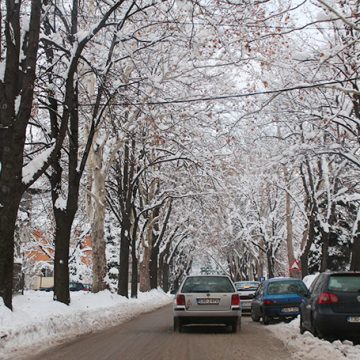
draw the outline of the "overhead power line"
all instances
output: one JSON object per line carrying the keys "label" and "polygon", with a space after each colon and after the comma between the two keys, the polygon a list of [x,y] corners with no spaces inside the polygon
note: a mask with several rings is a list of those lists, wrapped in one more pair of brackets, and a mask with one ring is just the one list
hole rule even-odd
{"label": "overhead power line", "polygon": [[[233,94],[212,96],[191,98],[157,101],[135,102],[121,102],[111,103],[110,106],[127,106],[131,105],[136,106],[151,105],[149,106],[158,105],[181,104],[186,103],[205,102],[217,100],[222,100],[239,98],[262,95],[266,95],[277,94],[285,92],[289,92],[299,90],[309,89],[321,87],[329,85],[341,84],[343,83],[360,80],[360,78],[356,77],[342,80],[336,80],[323,82],[312,84],[305,85],[300,85],[279,89],[260,91],[243,93],[239,94]],[[95,104],[83,104],[79,106],[85,107],[92,106]]]}

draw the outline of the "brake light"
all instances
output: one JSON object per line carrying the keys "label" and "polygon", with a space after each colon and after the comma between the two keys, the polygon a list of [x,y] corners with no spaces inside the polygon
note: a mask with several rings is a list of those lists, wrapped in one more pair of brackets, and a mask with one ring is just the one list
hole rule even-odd
{"label": "brake light", "polygon": [[271,300],[264,300],[263,303],[263,305],[272,305],[273,303],[273,301]]}
{"label": "brake light", "polygon": [[186,302],[185,304],[185,295],[181,294],[178,294],[176,297],[176,304],[179,306],[185,306]]}
{"label": "brake light", "polygon": [[240,298],[239,294],[233,294],[231,300],[231,306],[239,306],[240,304]]}
{"label": "brake light", "polygon": [[328,292],[324,292],[322,293],[321,293],[317,301],[317,304],[321,305],[328,304],[335,304],[339,302],[339,299],[337,295],[336,294],[326,293]]}

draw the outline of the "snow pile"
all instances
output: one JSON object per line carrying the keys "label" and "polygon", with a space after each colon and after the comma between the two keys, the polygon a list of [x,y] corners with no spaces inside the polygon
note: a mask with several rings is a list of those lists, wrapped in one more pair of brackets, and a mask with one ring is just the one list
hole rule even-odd
{"label": "snow pile", "polygon": [[297,360],[360,360],[360,345],[354,346],[352,342],[348,341],[344,341],[342,342],[338,340],[331,343],[327,341],[316,338],[310,332],[305,332],[302,336],[299,331],[299,317],[288,324],[284,324],[284,323],[268,326],[268,329],[277,337],[283,341],[285,345],[293,355],[293,358]]}
{"label": "snow pile", "polygon": [[126,321],[143,313],[151,311],[172,302],[173,297],[159,290],[153,290],[147,293],[139,293],[138,299],[130,299],[105,291],[95,294],[80,291],[71,293],[71,304],[68,306],[52,300],[52,292],[26,291],[24,295],[15,296],[13,300],[13,312],[4,306],[1,298],[0,302],[0,352],[3,356],[9,356],[22,351],[31,346],[43,349],[57,343],[62,340],[71,338],[78,335],[94,332]]}

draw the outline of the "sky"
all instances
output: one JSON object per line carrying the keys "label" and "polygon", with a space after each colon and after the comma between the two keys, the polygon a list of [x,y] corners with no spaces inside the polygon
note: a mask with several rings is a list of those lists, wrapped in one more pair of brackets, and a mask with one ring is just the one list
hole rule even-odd
{"label": "sky", "polygon": [[[167,294],[160,290],[153,290],[147,293],[139,293],[138,299],[128,299],[106,290],[96,294],[84,292],[71,292],[71,304],[68,306],[52,300],[52,293],[39,291],[25,291],[25,295],[16,295],[13,300],[14,311],[12,312],[0,301],[0,360],[14,359],[36,347],[37,350],[42,350],[56,344],[61,340],[70,339],[77,335],[100,330],[122,323],[142,314],[169,304],[173,302],[173,295]],[[349,341],[342,342],[338,341],[331,343],[327,341],[318,339],[308,332],[302,335],[299,331],[299,318],[288,324],[283,323],[267,326],[274,336],[282,340],[293,355],[293,359],[310,360],[360,360],[360,345],[355,346]],[[237,335],[241,337],[241,332]]]}

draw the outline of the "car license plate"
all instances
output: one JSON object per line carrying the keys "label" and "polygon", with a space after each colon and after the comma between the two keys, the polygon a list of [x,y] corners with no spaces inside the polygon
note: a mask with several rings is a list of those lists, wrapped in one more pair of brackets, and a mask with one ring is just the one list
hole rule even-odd
{"label": "car license plate", "polygon": [[353,323],[360,323],[360,316],[352,316],[348,317],[347,321]]}
{"label": "car license plate", "polygon": [[197,300],[197,304],[202,305],[218,305],[220,301],[220,299],[218,298],[198,298]]}
{"label": "car license plate", "polygon": [[241,307],[244,308],[251,308],[251,302],[241,301],[240,304],[241,302]]}
{"label": "car license plate", "polygon": [[298,312],[299,310],[299,308],[297,307],[290,307],[286,308],[284,308],[283,307],[282,312],[288,313],[293,312]]}

